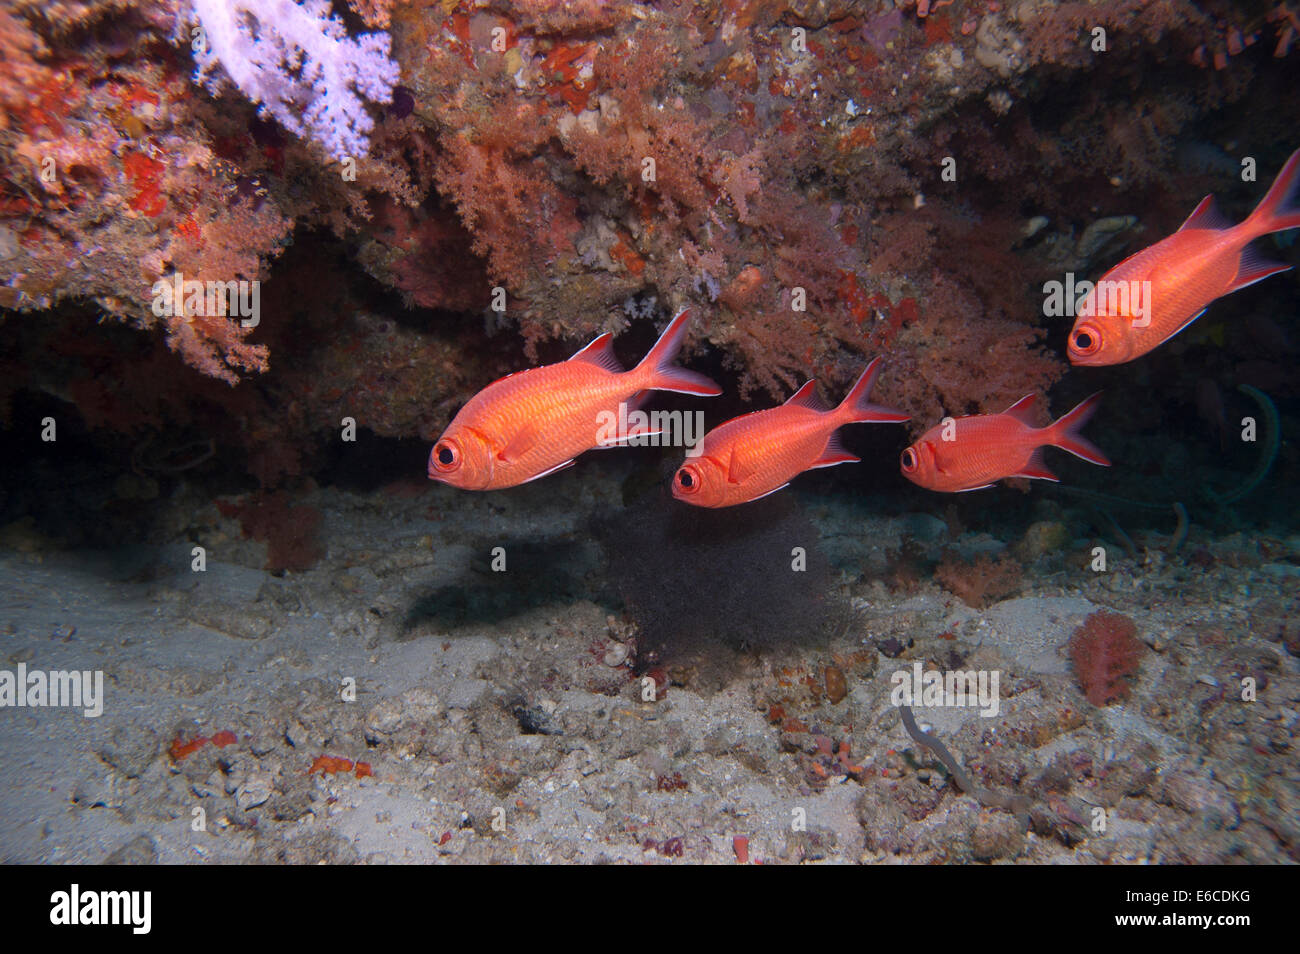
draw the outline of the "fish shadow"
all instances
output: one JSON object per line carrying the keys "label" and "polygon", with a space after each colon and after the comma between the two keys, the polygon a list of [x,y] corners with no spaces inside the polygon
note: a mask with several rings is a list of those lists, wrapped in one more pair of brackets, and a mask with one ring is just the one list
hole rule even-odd
{"label": "fish shadow", "polygon": [[429,628],[446,629],[498,624],[550,603],[570,603],[590,596],[589,575],[599,565],[600,553],[592,544],[569,537],[556,537],[543,540],[499,537],[472,546],[475,556],[454,581],[417,596],[407,610],[396,632],[398,641],[413,640]]}

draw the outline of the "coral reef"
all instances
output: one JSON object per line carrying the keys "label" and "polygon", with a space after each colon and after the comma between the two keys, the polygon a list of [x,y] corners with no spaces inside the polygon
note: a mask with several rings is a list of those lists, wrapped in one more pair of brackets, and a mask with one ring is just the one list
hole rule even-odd
{"label": "coral reef", "polygon": [[[168,345],[197,370],[232,383],[243,373],[267,369],[267,348],[248,340],[254,328],[228,318],[224,308],[212,314],[180,306],[160,315],[152,309],[155,282],[183,275],[183,280],[225,282],[258,279],[263,261],[274,255],[287,238],[293,222],[274,207],[240,195],[237,168],[220,158],[199,114],[202,110],[172,51],[163,44],[175,12],[168,3],[90,4],[50,10],[50,19],[31,24],[23,4],[0,20],[6,48],[17,61],[4,83],[5,133],[0,145],[5,167],[0,234],[5,250],[6,280],[0,287],[0,307],[25,311],[48,308],[63,299],[93,301],[103,316],[165,331]],[[63,29],[98,29],[102,47],[79,50]]]}
{"label": "coral reef", "polygon": [[[0,12],[3,180],[0,184],[0,315],[74,307],[78,322],[112,320],[159,335],[185,364],[226,384],[275,374],[281,349],[290,374],[269,386],[284,395],[301,367],[328,368],[334,382],[297,395],[292,424],[268,423],[299,457],[363,395],[366,428],[403,437],[427,433],[482,379],[473,366],[537,358],[553,338],[580,340],[627,324],[629,301],[698,306],[697,347],[712,347],[744,400],[782,398],[812,375],[829,389],[844,388],[874,354],[887,356],[877,398],[926,422],[944,414],[996,411],[1062,377],[1038,289],[1045,276],[1092,269],[1120,252],[1145,228],[1173,228],[1191,190],[1206,183],[1203,138],[1223,109],[1288,95],[1279,78],[1292,48],[1295,14],[1285,5],[1199,7],[1185,0],[920,4],[714,0],[694,5],[423,0],[355,0],[346,14],[320,0],[224,5],[208,0],[96,0],[51,6],[12,0]],[[334,334],[328,306],[304,320],[264,303],[260,322],[227,308],[154,307],[157,282],[290,283],[309,260],[283,261],[284,248],[319,234],[339,240],[368,274],[429,315],[404,323],[400,342],[366,341],[381,368],[354,369],[355,337]],[[425,398],[425,413],[386,413],[379,389]],[[459,370],[449,378],[400,358],[412,346]],[[177,386],[173,402],[211,401],[211,391]],[[1253,106],[1234,122],[1272,122],[1279,111]],[[5,388],[38,387],[21,368]],[[470,316],[475,335],[447,313]]]}

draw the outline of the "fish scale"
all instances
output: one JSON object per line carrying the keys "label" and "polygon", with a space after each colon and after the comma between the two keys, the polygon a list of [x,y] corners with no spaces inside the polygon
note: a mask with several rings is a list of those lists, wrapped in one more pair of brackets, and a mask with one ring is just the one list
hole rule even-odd
{"label": "fish scale", "polygon": [[526,425],[545,429],[552,438],[519,458],[519,466],[524,469],[543,463],[556,454],[567,460],[593,447],[596,443],[597,417],[602,410],[609,410],[636,392],[614,374],[593,366],[563,375],[553,372],[566,369],[561,364],[512,374],[499,393],[488,399],[481,393],[466,408],[472,415],[482,407],[481,428],[488,433],[499,434],[506,443]]}
{"label": "fish scale", "polygon": [[711,436],[720,443],[726,441],[746,444],[754,457],[761,461],[759,472],[771,478],[780,477],[779,483],[783,483],[803,470],[807,461],[815,457],[824,449],[831,434],[839,426],[837,422],[827,420],[828,415],[800,407],[782,406],[742,417],[715,430]]}

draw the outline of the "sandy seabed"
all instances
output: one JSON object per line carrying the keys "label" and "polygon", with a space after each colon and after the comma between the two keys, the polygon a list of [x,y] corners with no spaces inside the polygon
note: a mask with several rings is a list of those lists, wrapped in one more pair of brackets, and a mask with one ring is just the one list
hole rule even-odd
{"label": "sandy seabed", "polygon": [[[10,532],[0,559],[0,667],[103,672],[103,714],[92,718],[70,708],[0,709],[0,860],[8,862],[630,862],[1285,862],[1300,859],[1300,765],[1293,754],[1300,700],[1295,622],[1288,607],[1300,560],[1300,540],[1205,539],[1172,555],[1154,544],[1096,574],[1069,565],[1073,555],[1028,568],[1019,596],[975,610],[926,579],[903,589],[883,585],[888,553],[905,529],[926,548],[998,549],[986,534],[947,540],[944,523],[919,513],[864,522],[832,500],[808,506],[854,611],[852,626],[828,640],[762,648],[694,646],[644,677],[634,626],[607,605],[566,593],[488,619],[428,612],[457,589],[496,529],[567,543],[575,581],[599,578],[606,562],[574,513],[602,504],[601,489],[584,489],[582,506],[555,507],[551,487],[491,498],[436,488],[412,497],[315,491],[328,555],[311,571],[275,576],[261,569],[266,552],[212,506],[177,498],[173,543],[74,553]],[[1028,818],[965,795],[935,756],[907,735],[890,697],[893,677],[916,664],[999,673],[997,716],[968,707],[916,708],[917,717],[985,789],[1023,798]],[[1072,632],[1098,607],[1133,618],[1145,650],[1127,702],[1098,708],[1084,699],[1066,651]],[[194,541],[206,547],[206,570],[191,570]]]}

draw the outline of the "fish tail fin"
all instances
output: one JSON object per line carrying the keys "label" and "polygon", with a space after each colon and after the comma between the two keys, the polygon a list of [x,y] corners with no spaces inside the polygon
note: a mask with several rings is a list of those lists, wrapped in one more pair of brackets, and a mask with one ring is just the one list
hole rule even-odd
{"label": "fish tail fin", "polygon": [[679,367],[673,363],[687,333],[691,310],[683,309],[670,323],[652,348],[632,372],[645,382],[639,386],[644,389],[664,390],[706,396],[715,396],[722,393],[722,389],[714,382],[702,374]]}
{"label": "fish tail fin", "polygon": [[1080,434],[1082,428],[1092,416],[1096,409],[1100,399],[1100,391],[1089,397],[1048,427],[1049,443],[1089,462],[1103,466],[1110,466],[1111,462],[1104,452]]}
{"label": "fish tail fin", "polygon": [[1300,150],[1296,150],[1289,158],[1260,204],[1243,223],[1253,238],[1292,228],[1300,227]]}
{"label": "fish tail fin", "polygon": [[863,422],[897,423],[909,420],[909,415],[887,407],[870,403],[870,392],[880,371],[881,357],[873,359],[834,412],[844,423]]}

